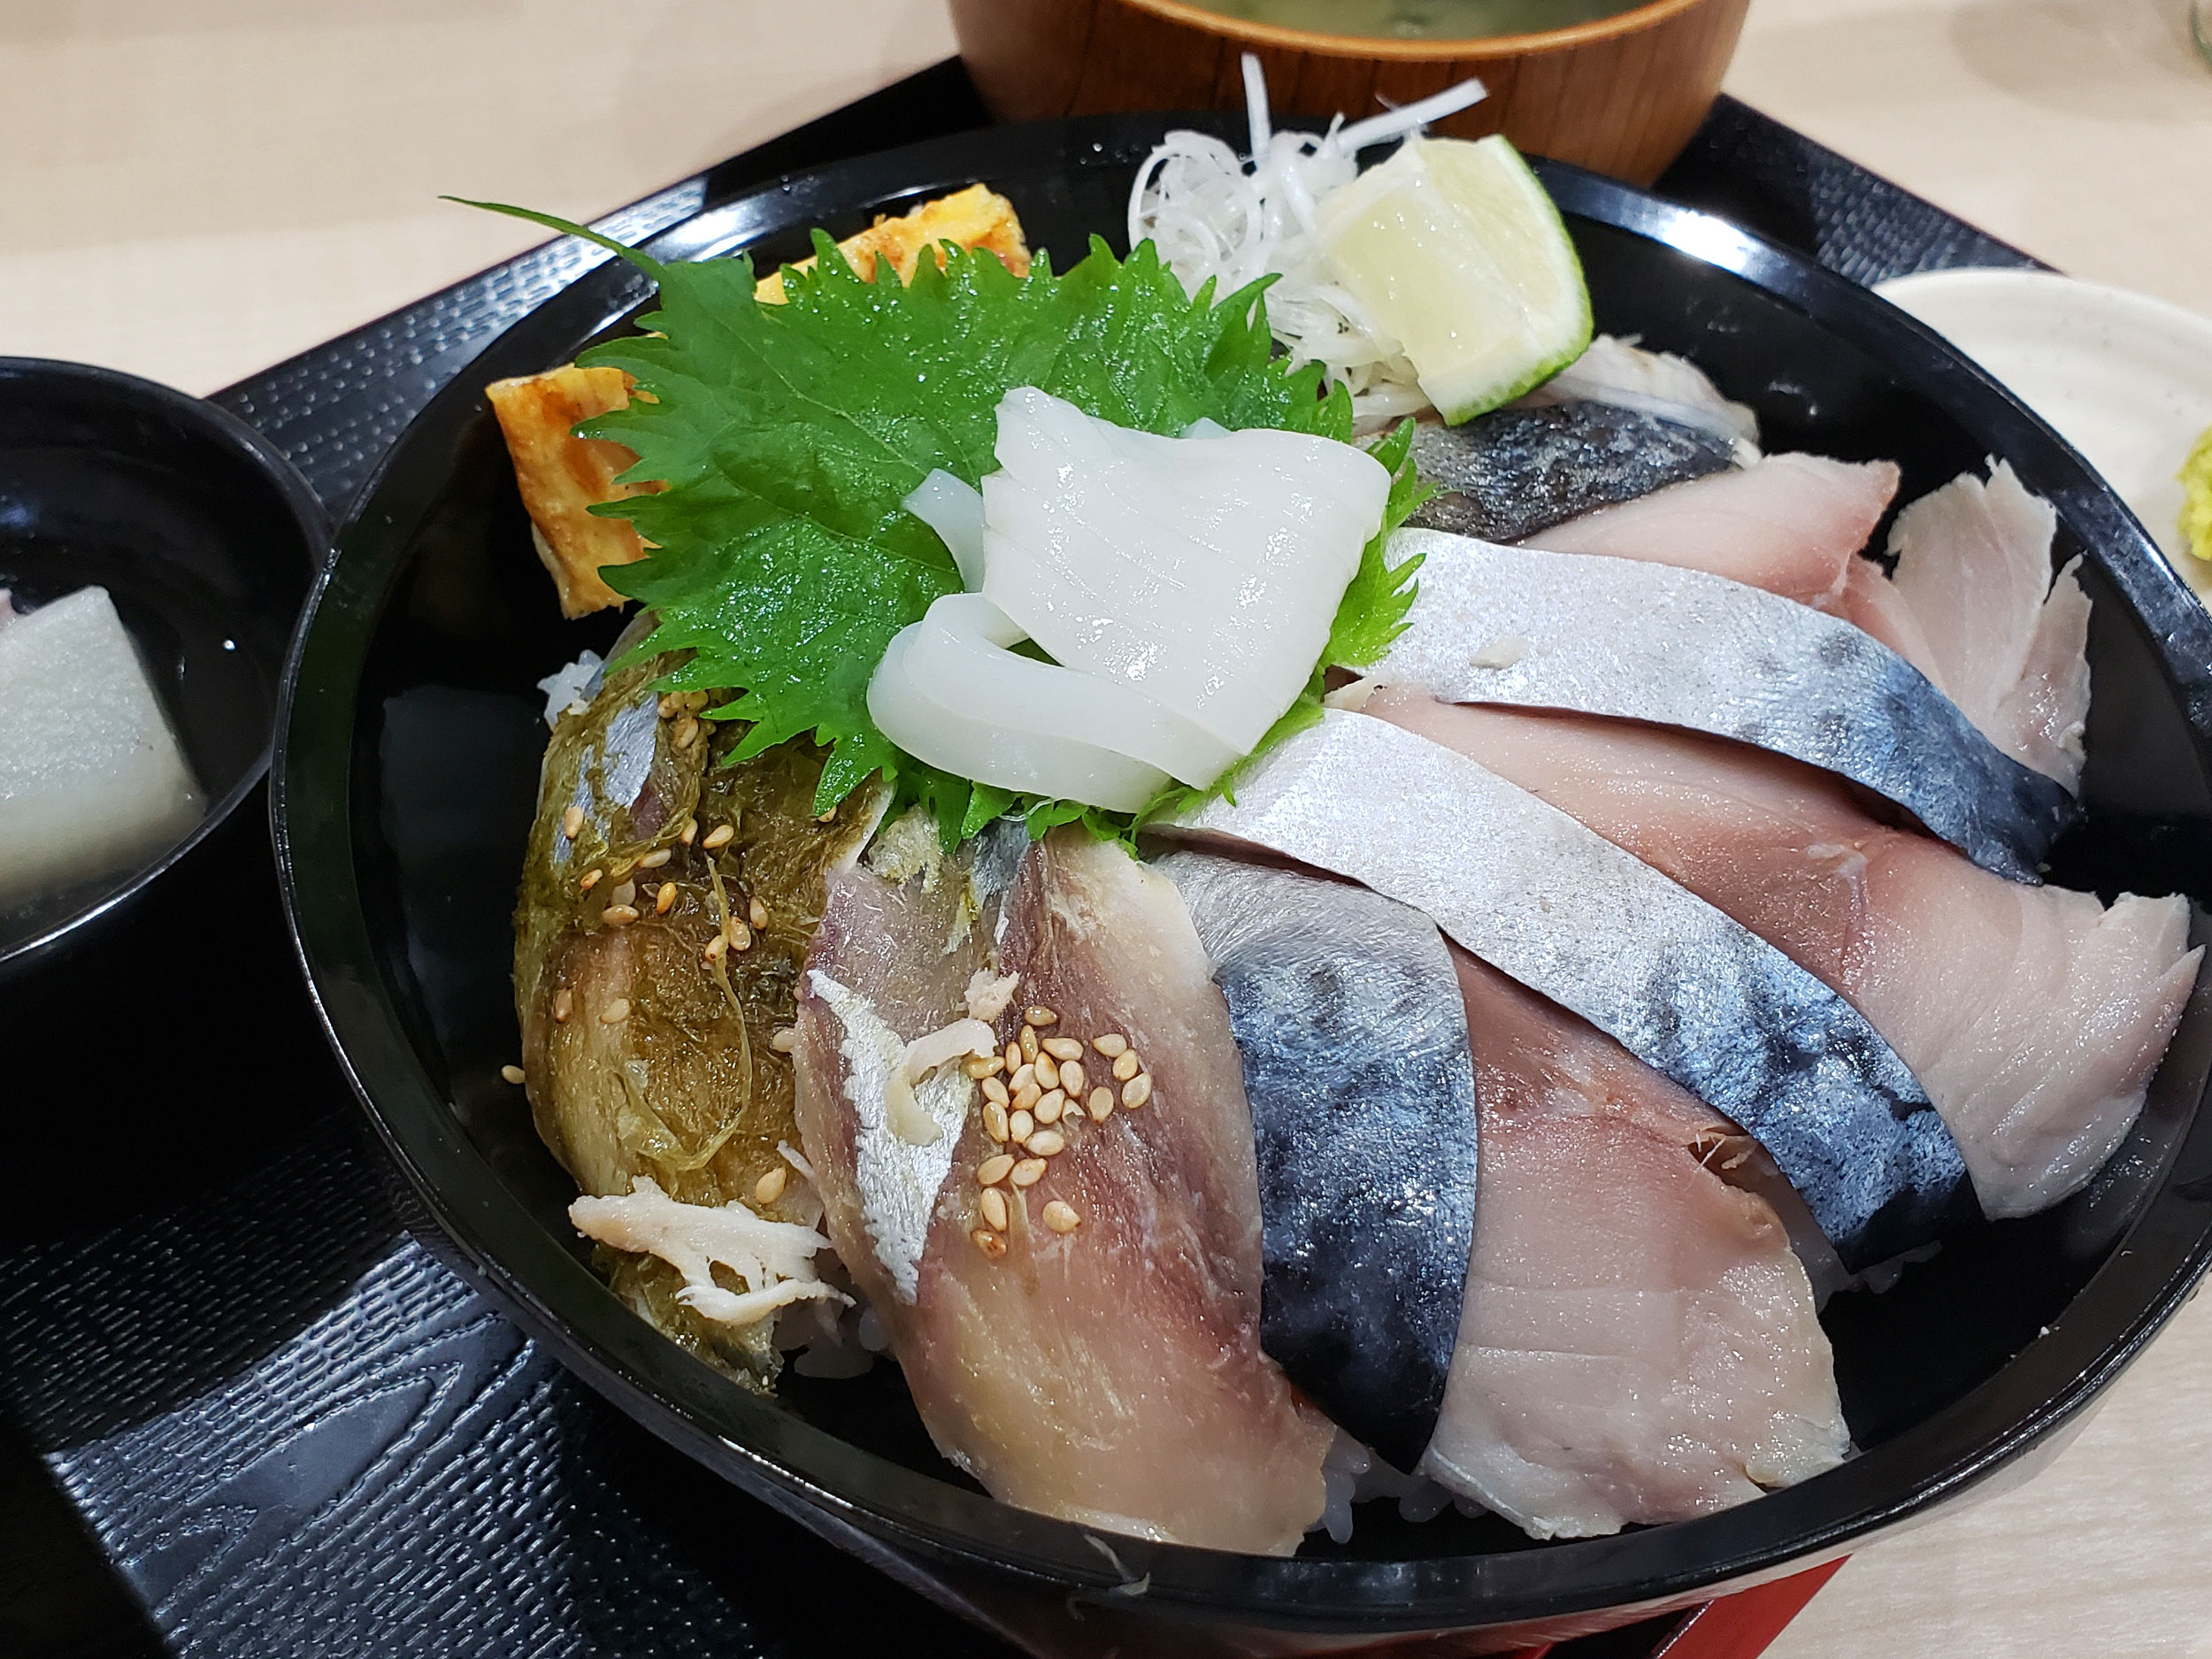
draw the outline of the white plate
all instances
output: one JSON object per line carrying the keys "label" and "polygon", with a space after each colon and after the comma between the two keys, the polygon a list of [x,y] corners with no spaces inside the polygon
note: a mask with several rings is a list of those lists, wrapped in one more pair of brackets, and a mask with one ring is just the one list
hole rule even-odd
{"label": "white plate", "polygon": [[2170,304],[2123,290],[2041,272],[1977,268],[1919,273],[1880,284],[1876,291],[1942,334],[2005,384],[2073,445],[2113,485],[2198,593],[2212,595],[2212,565],[2186,554],[2177,526],[2183,492],[2176,476],[2194,442],[2212,423],[2212,320]]}

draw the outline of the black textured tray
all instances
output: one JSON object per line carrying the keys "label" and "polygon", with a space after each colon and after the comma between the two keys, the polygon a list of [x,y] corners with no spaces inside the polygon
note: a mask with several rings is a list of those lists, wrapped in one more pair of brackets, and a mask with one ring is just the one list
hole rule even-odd
{"label": "black textured tray", "polygon": [[[280,921],[261,813],[236,816],[186,882],[156,893],[130,935],[11,995],[0,1102],[13,1143],[12,1202],[0,1214],[0,1405],[13,1439],[0,1446],[0,1652],[29,1655],[162,1653],[280,1655],[773,1655],[880,1649],[986,1655],[1000,1648],[887,1578],[831,1549],[660,1447],[551,1363],[407,1231],[411,1217],[313,1025]],[[420,406],[502,329],[604,256],[566,241],[533,251],[219,395],[282,445],[335,512]],[[1733,219],[1865,282],[1935,266],[2033,262],[1743,106],[1724,99],[1659,191]],[[984,123],[958,66],[946,64],[624,210],[601,227],[633,241],[795,169]],[[50,1473],[91,1540],[73,1544],[70,1509],[45,1495]],[[1647,1650],[1625,1633],[1601,1640],[1608,1655]]]}

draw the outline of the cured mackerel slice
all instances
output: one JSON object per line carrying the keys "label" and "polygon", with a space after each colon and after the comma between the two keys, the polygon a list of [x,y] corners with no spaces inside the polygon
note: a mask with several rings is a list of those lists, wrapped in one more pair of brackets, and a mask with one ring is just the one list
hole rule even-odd
{"label": "cured mackerel slice", "polygon": [[2087,1183],[2129,1133],[2192,990],[2201,954],[2190,949],[2187,900],[2120,895],[2108,910],[2095,895],[2006,881],[1928,837],[1875,819],[1842,780],[1783,758],[1695,733],[1551,712],[1445,704],[1412,691],[1379,691],[1364,710],[1448,747],[1555,805],[1736,918],[1851,1000],[1909,1064],[1956,1139],[1986,1214],[2008,1217],[2046,1209]]}
{"label": "cured mackerel slice", "polygon": [[[824,1227],[890,1337],[917,1409],[940,1450],[1002,1502],[1097,1529],[1225,1550],[1287,1555],[1322,1510],[1330,1424],[1302,1402],[1261,1346],[1261,1221],[1251,1125],[1226,1010],[1176,889],[1123,851],[1071,828],[1026,849],[1005,893],[991,897],[998,847],[895,882],[863,866],[832,876],[796,1012],[797,1121],[825,1206]],[[1020,976],[996,1027],[1001,1041],[1018,1033],[1030,1004],[1056,1011],[1047,1037],[1123,1036],[1152,1081],[1151,1099],[1097,1121],[1071,1110],[1054,1127],[1065,1141],[1031,1185],[998,1179],[1007,1224],[987,1251],[972,1237],[987,1218],[978,1179],[985,1161],[1018,1152],[990,1139],[979,1107],[940,1141],[906,1148],[915,1163],[944,1158],[908,1297],[884,1241],[904,1240],[904,1183],[861,1155],[874,1124],[864,1064],[872,1018],[908,1042],[968,1016],[970,990],[984,972]],[[1056,1201],[1075,1212],[1072,1231],[1056,1231],[1045,1211]],[[1105,1056],[1087,1050],[1091,1082],[1111,1081]],[[844,987],[842,1011],[817,992],[826,980]]]}
{"label": "cured mackerel slice", "polygon": [[1906,1065],[1849,1002],[1747,929],[1570,817],[1444,746],[1363,715],[1330,710],[1320,724],[1286,741],[1238,782],[1238,801],[1214,800],[1171,821],[1170,833],[1245,842],[1354,879],[1425,911],[1465,949],[1583,1017],[1745,1129],[1766,1148],[1854,1271],[1937,1237],[1969,1197],[1960,1151]]}
{"label": "cured mackerel slice", "polygon": [[1758,1156],[1740,1131],[1589,1025],[1455,949],[1481,1102],[1482,1171],[1465,1308],[1447,1399],[1423,1471],[1541,1537],[1585,1536],[1710,1513],[1833,1467],[1849,1449],[1828,1343],[1816,1317],[1814,1292],[1772,1208],[1740,1184]]}
{"label": "cured mackerel slice", "polygon": [[1184,850],[1154,865],[1179,888],[1228,1007],[1256,1134],[1263,1237],[1263,1345],[1289,1379],[1333,1420],[1400,1470],[1413,1470],[1433,1435],[1453,1359],[1472,1238],[1477,1181],[1477,1105],[1464,1002],[1447,944],[1426,916],[1359,886],[1286,869]]}
{"label": "cured mackerel slice", "polygon": [[1514,541],[1583,514],[1734,465],[1733,439],[1643,411],[1597,402],[1578,402],[1539,407],[1515,406],[1496,411],[1456,427],[1417,425],[1410,449],[1417,475],[1440,491],[1417,511],[1411,522],[1418,526],[1495,541]]}
{"label": "cured mackerel slice", "polygon": [[1929,830],[1993,872],[2032,883],[2052,842],[2078,816],[2066,787],[2002,751],[1922,672],[1854,624],[1709,572],[1602,556],[1504,547],[1432,531],[1403,530],[1391,541],[1392,561],[1422,556],[1419,591],[1405,632],[1369,676],[1386,684],[1421,687],[1443,702],[1528,706],[1621,718],[1712,733],[1783,754],[1845,777],[1909,810]]}

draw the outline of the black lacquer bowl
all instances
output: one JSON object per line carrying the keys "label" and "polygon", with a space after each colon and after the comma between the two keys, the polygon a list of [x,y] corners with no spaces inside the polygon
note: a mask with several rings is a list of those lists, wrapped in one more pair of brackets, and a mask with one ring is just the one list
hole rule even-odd
{"label": "black lacquer bowl", "polygon": [[157,383],[89,365],[0,357],[0,586],[35,605],[91,584],[108,589],[209,804],[204,817],[187,833],[145,862],[0,909],[0,984],[24,975],[87,937],[117,926],[137,895],[206,841],[258,785],[268,764],[287,642],[329,539],[323,510],[304,480],[267,439],[226,410]]}
{"label": "black lacquer bowl", "polygon": [[[2060,1433],[2180,1304],[2212,1254],[2212,1114],[2199,1113],[2212,1053],[2212,1000],[2199,996],[2129,1143],[2093,1187],[2043,1217],[1970,1229],[1886,1295],[1843,1294],[1827,1310],[1847,1417],[1863,1455],[1802,1486],[1716,1517],[1599,1540],[1537,1545],[1494,1518],[1404,1525],[1387,1503],[1364,1507],[1353,1541],[1273,1561],[1116,1539],[1109,1555],[1081,1529],[995,1504],[933,1455],[892,1367],[850,1383],[792,1378],[773,1404],[741,1393],[633,1318],[594,1278],[562,1211],[574,1189],[534,1139],[521,1094],[498,1079],[518,1044],[509,986],[510,917],[545,734],[534,682],[586,648],[606,649],[616,621],[561,622],[480,388],[493,378],[549,367],[629,319],[644,289],[625,265],[603,265],[509,332],[414,422],[362,499],[297,640],[274,783],[279,849],[299,942],[332,1033],[384,1138],[476,1277],[608,1397],[687,1452],[803,1522],[1057,1652],[1105,1651],[1135,1617],[1160,1620],[1124,1651],[1164,1652],[1303,1650],[1401,1633],[1484,1627],[1491,1640],[1595,1626],[1833,1555],[1977,1486]],[[1901,462],[1908,500],[1997,455],[2059,507],[2062,557],[2085,551],[2094,687],[2084,826],[2058,849],[2055,879],[2080,887],[2212,896],[2212,626],[2115,495],[2044,426],[1937,337],[1863,289],[1724,224],[1568,168],[1545,172],[1582,250],[1601,327],[1694,357],[1730,394],[1757,407],[1770,447]],[[680,226],[654,245],[664,259],[751,250],[764,261],[795,257],[811,224],[845,235],[879,211],[981,178],[1004,191],[1062,267],[1121,222],[1132,171],[1164,123],[1131,116],[964,135],[802,175]]]}

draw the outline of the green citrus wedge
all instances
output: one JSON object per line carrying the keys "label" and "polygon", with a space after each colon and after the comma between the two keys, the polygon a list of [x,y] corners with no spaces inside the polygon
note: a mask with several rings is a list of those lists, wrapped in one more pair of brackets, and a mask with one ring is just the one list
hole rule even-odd
{"label": "green citrus wedge", "polygon": [[1320,228],[1330,271],[1366,311],[1374,327],[1397,340],[1431,403],[1454,425],[1510,402],[1576,360],[1592,340],[1592,311],[1579,262],[1556,206],[1518,152],[1501,135],[1476,141],[1409,138],[1396,154],[1326,200]]}

